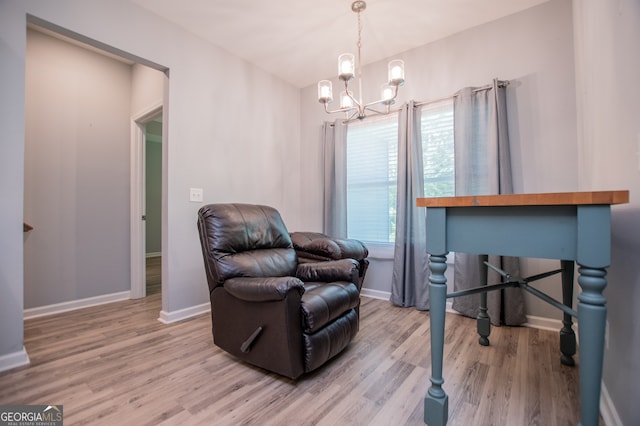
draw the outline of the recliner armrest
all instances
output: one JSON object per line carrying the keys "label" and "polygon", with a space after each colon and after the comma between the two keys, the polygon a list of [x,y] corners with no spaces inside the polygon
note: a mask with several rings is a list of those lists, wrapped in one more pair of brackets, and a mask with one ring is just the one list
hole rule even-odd
{"label": "recliner armrest", "polygon": [[354,283],[358,283],[358,262],[353,259],[341,259],[341,260],[312,263],[302,263],[298,265],[296,275],[300,279],[305,282],[323,282],[346,281]]}
{"label": "recliner armrest", "polygon": [[320,233],[312,232],[294,232],[290,234],[293,245],[299,255],[303,255],[324,260],[329,259],[337,260],[350,258],[357,260],[362,260],[368,256],[368,251],[365,245],[360,241],[353,239],[343,239],[331,237]]}
{"label": "recliner armrest", "polygon": [[283,277],[239,277],[227,279],[224,283],[225,290],[233,296],[239,299],[250,302],[262,302],[284,300],[289,293],[293,291],[297,291],[301,297],[305,290],[303,284],[298,278],[287,276]]}

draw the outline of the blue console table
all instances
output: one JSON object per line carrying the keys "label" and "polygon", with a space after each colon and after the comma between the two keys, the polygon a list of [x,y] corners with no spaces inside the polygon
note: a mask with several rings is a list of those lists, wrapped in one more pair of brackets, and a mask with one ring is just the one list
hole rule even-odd
{"label": "blue console table", "polygon": [[[629,191],[602,191],[597,192],[585,192],[418,198],[415,205],[427,208],[426,244],[430,262],[429,290],[430,294],[431,383],[424,400],[424,422],[430,426],[446,425],[448,418],[448,397],[443,388],[443,365],[445,314],[447,294],[445,273],[447,255],[450,251],[486,255],[497,255],[557,259],[562,261],[564,304],[554,303],[565,311],[565,317],[574,315],[578,317],[580,349],[580,406],[581,426],[598,426],[606,317],[606,300],[602,293],[607,284],[606,269],[610,263],[610,241],[611,205],[629,203]],[[575,338],[569,321],[562,330],[571,334],[564,341],[561,331],[561,350],[563,354],[563,363],[572,364],[571,354],[575,352]],[[581,292],[578,298],[577,313],[571,309],[571,297],[565,297],[573,286],[573,262],[577,262]],[[488,324],[482,324],[479,317],[478,330],[485,340],[489,332],[481,332]],[[485,297],[490,287],[479,288]]]}

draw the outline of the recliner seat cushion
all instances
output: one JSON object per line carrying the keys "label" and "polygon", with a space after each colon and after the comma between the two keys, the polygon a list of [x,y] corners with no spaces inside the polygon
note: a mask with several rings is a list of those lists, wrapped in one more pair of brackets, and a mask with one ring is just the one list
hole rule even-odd
{"label": "recliner seat cushion", "polygon": [[305,291],[302,297],[302,312],[303,328],[304,332],[310,334],[315,332],[341,316],[348,311],[358,306],[360,301],[358,289],[354,283],[343,281],[339,281],[328,283],[304,283]]}

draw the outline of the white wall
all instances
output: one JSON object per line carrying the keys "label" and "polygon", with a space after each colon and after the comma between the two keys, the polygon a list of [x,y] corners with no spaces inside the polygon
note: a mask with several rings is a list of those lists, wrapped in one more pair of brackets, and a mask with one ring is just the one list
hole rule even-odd
{"label": "white wall", "polygon": [[640,2],[633,0],[574,2],[575,19],[576,62],[579,144],[579,172],[581,189],[630,189],[630,204],[612,207],[612,242],[611,263],[607,277],[609,285],[606,290],[609,330],[609,345],[605,349],[604,382],[614,403],[621,425],[640,425],[640,407],[637,396],[640,391],[640,314],[640,265],[637,260],[640,249],[640,89],[638,82],[640,66]]}
{"label": "white wall", "polygon": [[165,104],[167,144],[163,153],[166,163],[164,195],[167,215],[163,219],[163,247],[167,248],[167,258],[163,265],[163,311],[169,313],[208,302],[206,284],[196,226],[196,213],[201,204],[188,202],[189,187],[203,187],[205,202],[239,201],[270,204],[279,209],[290,229],[299,229],[300,179],[300,131],[299,92],[296,88],[140,8],[125,1],[98,1],[62,0],[54,2],[0,0],[0,90],[0,126],[3,140],[0,146],[0,197],[4,205],[0,217],[0,358],[22,352],[23,341],[23,243],[22,239],[24,159],[24,92],[27,13],[51,23],[167,68],[169,75]]}
{"label": "white wall", "polygon": [[[576,153],[576,118],[573,49],[572,12],[570,0],[553,0],[525,11],[482,25],[399,55],[405,61],[406,83],[400,90],[398,104],[407,100],[427,101],[449,96],[465,86],[482,86],[489,83],[496,77],[512,81],[507,92],[515,192],[540,192],[573,191],[578,189],[578,171]],[[321,122],[336,119],[325,114],[316,97],[316,86],[309,86],[302,91],[302,124],[303,158],[322,158],[320,135]],[[306,184],[309,202],[302,205],[309,220],[309,228],[322,229],[321,203],[322,199],[321,185],[312,186]],[[386,77],[386,60],[363,68],[364,92],[374,99]],[[374,261],[364,287],[390,291],[391,269],[385,262]],[[531,315],[560,319],[561,313],[527,294],[527,311]],[[523,275],[535,274],[549,268],[556,269],[558,263],[541,260],[525,260],[522,266]],[[321,182],[322,173],[321,162],[307,163],[305,180]],[[559,296],[559,278],[551,278],[539,283],[538,287]],[[363,40],[363,48],[366,55],[367,40]],[[339,87],[335,78],[333,87]]]}

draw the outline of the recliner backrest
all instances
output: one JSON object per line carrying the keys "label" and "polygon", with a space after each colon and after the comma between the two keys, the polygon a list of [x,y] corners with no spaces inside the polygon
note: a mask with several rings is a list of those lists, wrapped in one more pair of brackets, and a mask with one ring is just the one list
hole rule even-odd
{"label": "recliner backrest", "polygon": [[210,291],[223,284],[225,280],[234,277],[267,277],[296,275],[297,258],[288,231],[278,211],[271,207],[258,205],[242,204],[209,204],[201,208],[198,213],[198,225]]}

